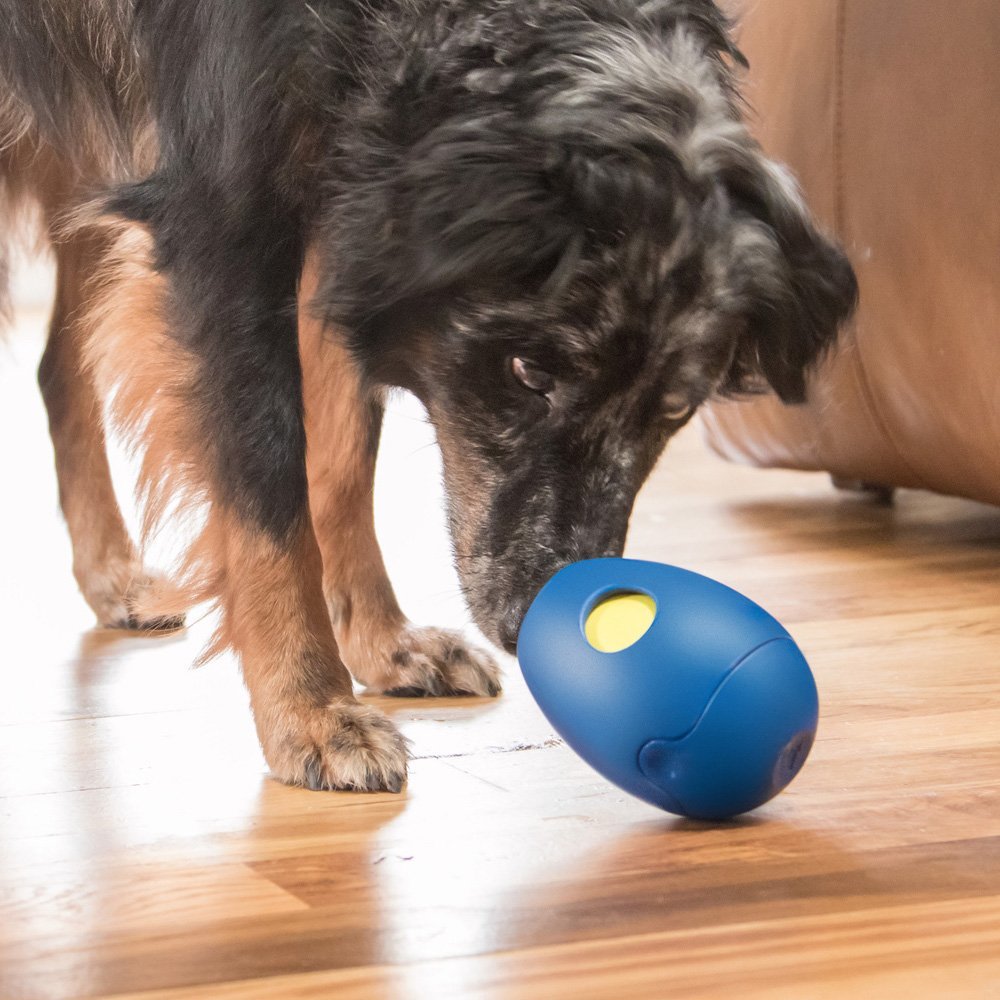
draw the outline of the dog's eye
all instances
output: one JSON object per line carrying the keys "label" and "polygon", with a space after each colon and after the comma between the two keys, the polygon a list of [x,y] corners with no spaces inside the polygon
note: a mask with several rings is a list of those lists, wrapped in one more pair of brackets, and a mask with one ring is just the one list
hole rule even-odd
{"label": "dog's eye", "polygon": [[552,375],[529,361],[519,357],[513,357],[511,361],[511,371],[517,381],[526,388],[539,395],[546,396],[552,391],[555,385],[555,380]]}
{"label": "dog's eye", "polygon": [[664,410],[666,418],[671,421],[679,421],[685,418],[690,414],[693,407],[690,401],[679,394],[668,394],[664,399]]}

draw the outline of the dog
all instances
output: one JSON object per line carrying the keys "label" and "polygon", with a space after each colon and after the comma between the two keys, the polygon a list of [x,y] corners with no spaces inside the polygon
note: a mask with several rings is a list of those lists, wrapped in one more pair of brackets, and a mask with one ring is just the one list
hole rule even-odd
{"label": "dog", "polygon": [[[424,404],[440,441],[457,571],[474,617],[490,640],[513,652],[522,615],[541,584],[564,563],[622,552],[634,497],[670,438],[709,397],[769,389],[790,403],[804,399],[807,376],[855,305],[856,281],[844,253],[817,230],[788,175],[750,138],[738,89],[743,62],[726,17],[708,0],[34,0],[0,0],[0,224],[7,234],[32,204],[58,261],[56,306],[38,378],[49,415],[63,509],[73,543],[75,577],[102,625],[139,629],[177,626],[190,605],[212,600],[222,612],[214,646],[238,652],[265,758],[276,779],[312,789],[400,790],[406,778],[407,745],[384,714],[355,700],[351,676],[374,692],[494,696],[501,686],[496,660],[450,633],[413,627],[402,615],[385,572],[372,526],[372,474],[387,386],[411,390]],[[101,414],[105,406],[143,451],[144,534],[185,504],[200,512],[201,531],[170,581],[149,574],[124,526],[110,485]]]}

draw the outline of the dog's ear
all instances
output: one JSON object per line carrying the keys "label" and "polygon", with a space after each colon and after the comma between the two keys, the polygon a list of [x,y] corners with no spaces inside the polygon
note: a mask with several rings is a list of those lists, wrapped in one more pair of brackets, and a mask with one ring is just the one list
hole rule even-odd
{"label": "dog's ear", "polygon": [[741,300],[744,331],[737,346],[731,371],[722,391],[727,392],[753,391],[762,377],[785,403],[803,402],[806,394],[806,375],[836,339],[839,329],[856,307],[858,291],[854,271],[842,250],[820,233],[808,214],[789,175],[757,150],[744,147],[720,173],[732,218],[732,275]]}

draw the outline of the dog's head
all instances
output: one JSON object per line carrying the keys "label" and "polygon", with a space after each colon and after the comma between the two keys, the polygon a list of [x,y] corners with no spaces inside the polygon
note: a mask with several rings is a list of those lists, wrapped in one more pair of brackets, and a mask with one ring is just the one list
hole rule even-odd
{"label": "dog's head", "polygon": [[634,498],[670,436],[712,395],[770,388],[788,402],[803,400],[807,374],[854,306],[855,278],[844,256],[815,229],[787,174],[762,154],[740,120],[729,67],[735,58],[723,19],[708,0],[545,2],[515,5],[496,0],[481,16],[432,25],[406,39],[407,60],[381,94],[373,87],[344,148],[343,187],[328,222],[327,247],[336,264],[321,296],[333,318],[351,331],[355,350],[372,377],[410,387],[424,401],[441,441],[457,565],[475,617],[489,636],[511,650],[525,609],[544,580],[568,561],[621,553]]}

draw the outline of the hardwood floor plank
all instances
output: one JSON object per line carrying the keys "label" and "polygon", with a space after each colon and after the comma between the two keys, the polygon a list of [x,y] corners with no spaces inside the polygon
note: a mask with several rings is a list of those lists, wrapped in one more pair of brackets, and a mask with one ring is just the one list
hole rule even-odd
{"label": "hardwood floor plank", "polygon": [[[199,988],[116,995],[121,1000],[193,1000],[194,996],[208,1000],[334,997],[352,999],[387,997],[409,1000],[428,996],[477,1000],[561,1000],[565,998],[600,1000],[613,996],[654,1000],[665,996],[687,998],[728,995],[755,998],[845,997],[860,989],[861,995],[882,997],[945,996],[952,998],[989,998],[1000,988],[1000,974],[988,956],[1000,945],[1000,896],[967,903],[915,904],[874,912],[863,910],[713,928],[621,936],[611,940],[529,948],[513,953],[416,963],[401,967],[292,975]],[[878,993],[867,991],[874,982],[880,984]]]}

